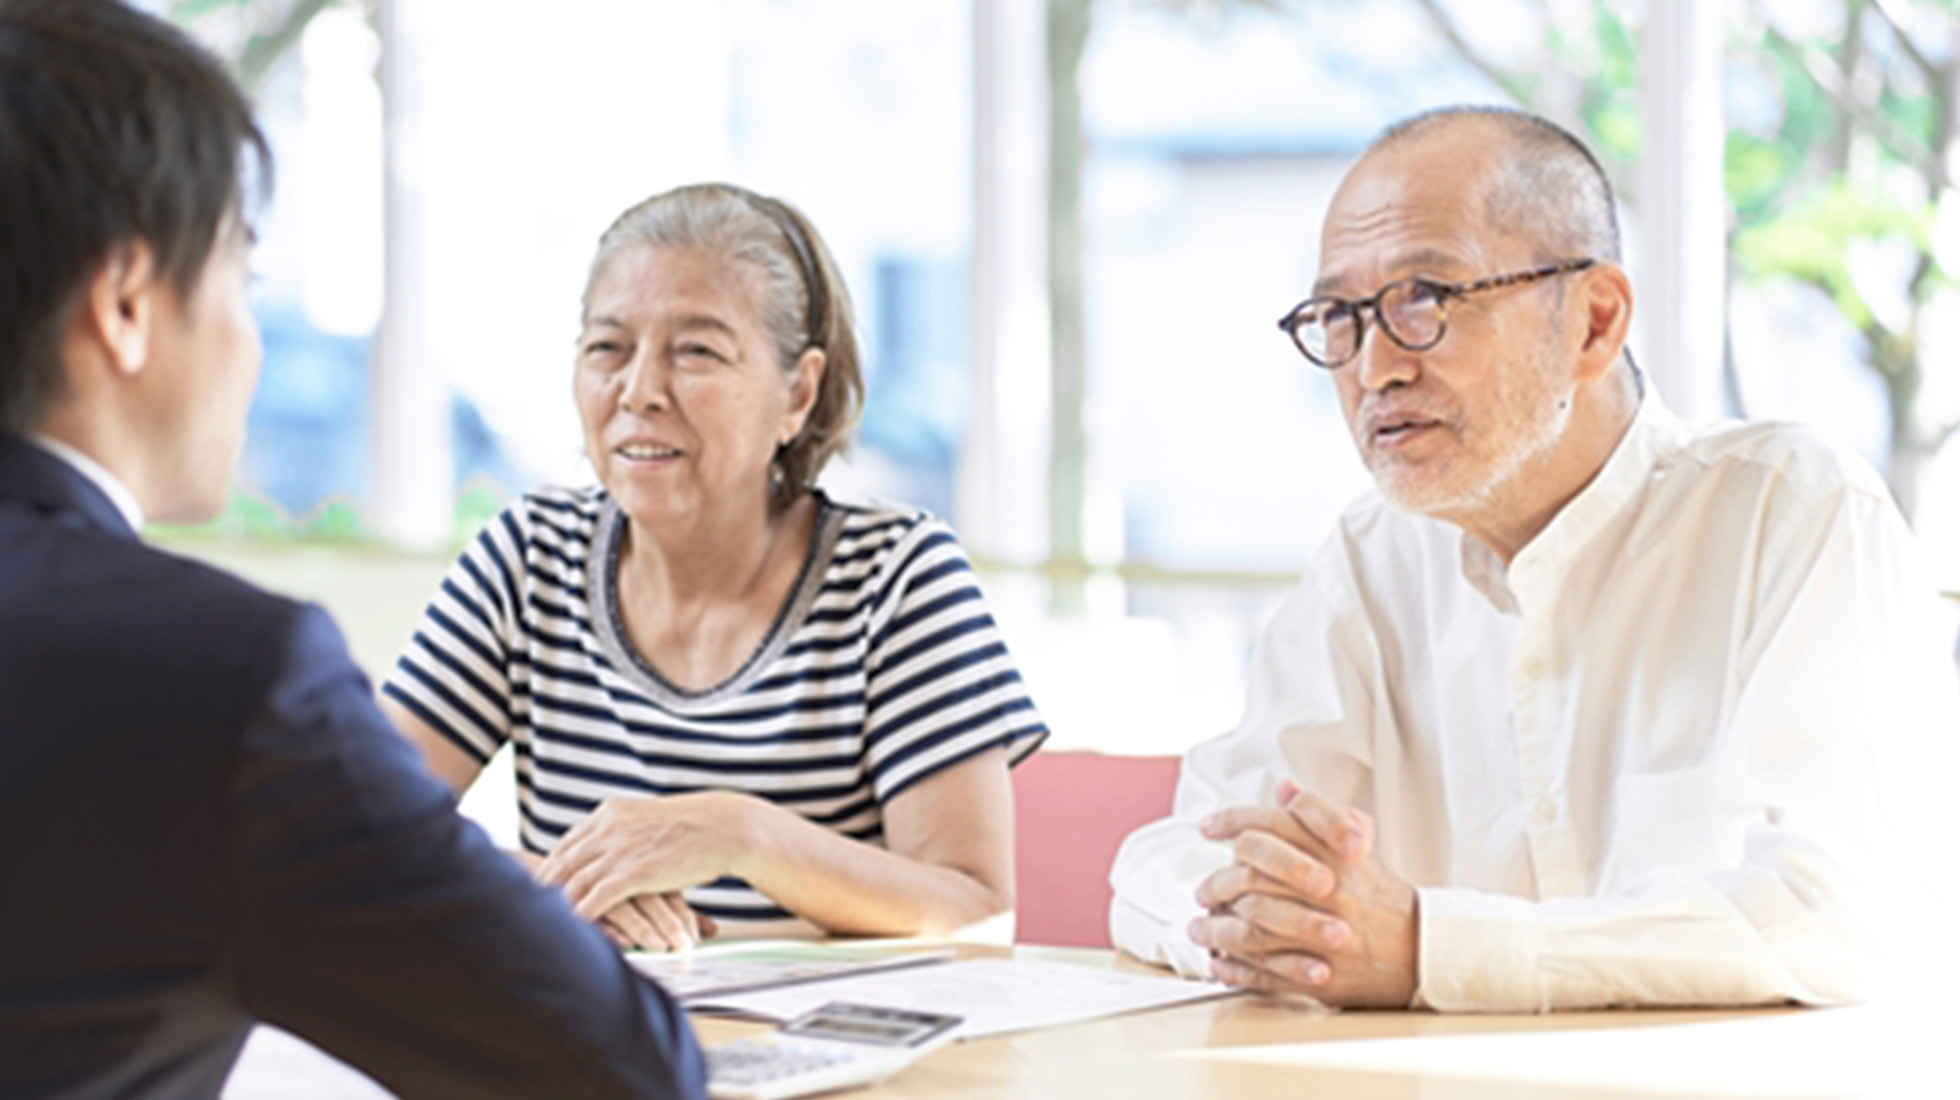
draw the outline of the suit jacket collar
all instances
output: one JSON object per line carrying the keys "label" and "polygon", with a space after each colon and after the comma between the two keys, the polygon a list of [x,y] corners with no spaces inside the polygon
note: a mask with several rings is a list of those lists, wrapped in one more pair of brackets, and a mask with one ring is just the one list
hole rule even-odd
{"label": "suit jacket collar", "polygon": [[134,540],[138,535],[107,495],[85,476],[51,453],[18,436],[0,432],[0,499],[20,499],[47,511],[69,515],[114,535]]}

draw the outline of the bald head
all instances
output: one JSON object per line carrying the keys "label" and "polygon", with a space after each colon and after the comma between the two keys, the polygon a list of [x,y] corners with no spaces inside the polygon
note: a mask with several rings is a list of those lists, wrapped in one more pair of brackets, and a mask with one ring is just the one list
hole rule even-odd
{"label": "bald head", "polygon": [[1633,305],[1631,285],[1620,265],[1610,185],[1580,142],[1545,120],[1511,111],[1453,109],[1417,117],[1388,131],[1346,175],[1329,205],[1322,231],[1314,323],[1345,325],[1351,357],[1334,365],[1333,380],[1356,443],[1386,497],[1404,509],[1457,523],[1507,557],[1526,544],[1602,467],[1639,407],[1639,376],[1623,353]]}
{"label": "bald head", "polygon": [[1481,183],[1484,214],[1493,233],[1535,243],[1546,258],[1592,258],[1620,262],[1620,236],[1611,185],[1601,165],[1584,143],[1565,129],[1539,116],[1501,107],[1448,107],[1416,115],[1389,128],[1368,148],[1363,160],[1389,154],[1414,154],[1432,147],[1440,152],[1473,143],[1480,165],[1451,164]]}

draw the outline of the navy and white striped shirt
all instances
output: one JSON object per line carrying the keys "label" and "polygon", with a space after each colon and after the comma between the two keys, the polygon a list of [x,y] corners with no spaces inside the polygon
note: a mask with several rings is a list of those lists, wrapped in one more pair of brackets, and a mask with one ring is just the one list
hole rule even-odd
{"label": "navy and white striped shirt", "polygon": [[[667,795],[714,788],[758,795],[848,837],[882,846],[882,805],[916,781],[990,748],[1003,747],[1014,762],[1032,752],[1047,733],[985,607],[970,566],[948,525],[919,511],[839,505],[823,496],[803,571],[766,639],[726,682],[698,693],[674,687],[632,649],[621,621],[617,592],[618,558],[627,520],[602,488],[532,491],[494,518],[453,566],[382,690],[471,755],[485,761],[506,739],[515,743],[522,843],[541,855],[607,797]],[[731,878],[686,891],[691,905],[722,922],[784,921],[793,916],[739,880]]]}

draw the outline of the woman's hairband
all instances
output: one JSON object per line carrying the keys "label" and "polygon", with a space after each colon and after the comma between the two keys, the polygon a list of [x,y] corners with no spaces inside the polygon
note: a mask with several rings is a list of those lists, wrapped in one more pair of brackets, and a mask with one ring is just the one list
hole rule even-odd
{"label": "woman's hairband", "polygon": [[808,318],[807,348],[825,349],[822,332],[827,313],[827,293],[813,244],[806,236],[794,215],[778,200],[751,194],[750,203],[774,221],[790,245],[806,284]]}

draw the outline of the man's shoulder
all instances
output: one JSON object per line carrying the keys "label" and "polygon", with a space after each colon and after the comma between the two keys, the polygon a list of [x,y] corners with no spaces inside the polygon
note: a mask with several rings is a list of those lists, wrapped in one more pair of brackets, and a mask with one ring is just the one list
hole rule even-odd
{"label": "man's shoulder", "polygon": [[36,549],[14,557],[9,582],[0,585],[0,599],[22,638],[88,640],[74,649],[101,663],[144,660],[192,666],[210,660],[233,663],[259,655],[289,632],[302,607],[294,600],[268,592],[225,570],[145,543],[60,524],[49,524]]}
{"label": "man's shoulder", "polygon": [[1378,491],[1370,490],[1349,504],[1338,517],[1321,554],[1322,561],[1331,553],[1361,560],[1392,559],[1405,566],[1417,560],[1437,560],[1453,566],[1458,560],[1461,532],[1446,522],[1397,508]]}
{"label": "man's shoulder", "polygon": [[[96,530],[38,530],[28,539],[0,538],[8,568],[0,586],[0,664],[0,697],[20,736],[49,747],[41,766],[55,784],[73,782],[107,760],[140,771],[169,772],[208,797],[236,742],[295,668],[318,677],[341,667],[331,656],[345,648],[322,614],[202,562]],[[157,764],[157,752],[181,755],[182,769]]]}
{"label": "man's shoulder", "polygon": [[1832,498],[1848,492],[1889,500],[1887,485],[1872,464],[1842,442],[1810,426],[1784,421],[1725,421],[1690,429],[1676,455],[1709,476],[1722,477],[1773,489],[1794,502]]}
{"label": "man's shoulder", "polygon": [[1322,604],[1335,614],[1347,614],[1377,603],[1381,592],[1398,592],[1397,604],[1408,605],[1442,597],[1461,579],[1461,531],[1447,523],[1398,508],[1373,489],[1350,503],[1339,515],[1305,570],[1292,598]]}
{"label": "man's shoulder", "polygon": [[131,612],[144,608],[153,609],[160,620],[165,614],[182,617],[182,621],[212,627],[253,625],[261,629],[278,629],[298,615],[301,605],[291,598],[271,592],[227,570],[176,550],[137,543],[103,563],[105,571],[127,578]]}

